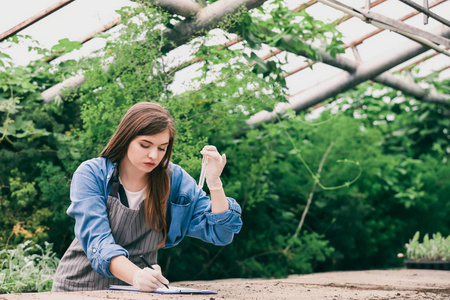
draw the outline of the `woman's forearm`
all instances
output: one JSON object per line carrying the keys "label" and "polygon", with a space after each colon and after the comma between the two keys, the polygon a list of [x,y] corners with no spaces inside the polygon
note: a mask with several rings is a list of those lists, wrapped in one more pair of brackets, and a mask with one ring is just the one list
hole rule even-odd
{"label": "woman's forearm", "polygon": [[110,266],[109,268],[111,273],[117,278],[130,284],[131,285],[133,285],[133,277],[136,271],[142,270],[141,269],[123,255],[120,255],[115,257],[111,259]]}
{"label": "woman's forearm", "polygon": [[224,191],[223,189],[218,189],[220,190],[211,190],[210,192],[212,205],[211,210],[212,213],[219,213],[227,211],[229,208],[229,204]]}

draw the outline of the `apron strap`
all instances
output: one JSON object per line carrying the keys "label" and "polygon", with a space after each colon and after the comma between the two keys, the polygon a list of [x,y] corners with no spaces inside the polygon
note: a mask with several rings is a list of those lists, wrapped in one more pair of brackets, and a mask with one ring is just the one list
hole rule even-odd
{"label": "apron strap", "polygon": [[119,194],[120,198],[119,196],[121,202],[124,206],[129,207],[129,204],[127,198],[126,193],[123,186],[119,182]]}
{"label": "apron strap", "polygon": [[129,207],[129,205],[125,190],[119,180],[119,173],[118,166],[116,166],[113,173],[111,181],[112,181],[112,184],[109,196],[115,197],[116,199],[119,195],[119,198],[121,202],[124,206]]}

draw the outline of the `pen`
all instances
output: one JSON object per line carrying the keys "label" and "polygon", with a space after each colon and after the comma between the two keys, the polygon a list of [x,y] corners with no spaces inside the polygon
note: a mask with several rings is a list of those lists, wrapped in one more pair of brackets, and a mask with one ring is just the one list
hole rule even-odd
{"label": "pen", "polygon": [[[155,269],[151,266],[151,265],[145,258],[142,254],[140,257],[140,258],[144,263],[146,266],[153,270]],[[160,281],[167,289],[169,289],[168,285],[165,284]]]}

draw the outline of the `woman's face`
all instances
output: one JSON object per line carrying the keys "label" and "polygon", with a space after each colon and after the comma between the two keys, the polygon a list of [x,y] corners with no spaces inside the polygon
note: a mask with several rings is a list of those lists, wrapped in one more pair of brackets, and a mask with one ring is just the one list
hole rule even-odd
{"label": "woman's face", "polygon": [[140,173],[147,173],[151,172],[154,168],[160,164],[166,153],[169,142],[170,137],[169,130],[164,130],[163,132],[153,135],[144,135],[136,136],[130,143],[128,147],[126,158],[133,168]]}

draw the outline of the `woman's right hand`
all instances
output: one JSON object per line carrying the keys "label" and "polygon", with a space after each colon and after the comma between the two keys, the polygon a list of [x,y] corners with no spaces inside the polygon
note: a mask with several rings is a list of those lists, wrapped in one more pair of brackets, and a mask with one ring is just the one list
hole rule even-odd
{"label": "woman's right hand", "polygon": [[164,284],[169,284],[169,281],[162,275],[160,266],[156,264],[152,266],[153,270],[147,267],[139,270],[134,273],[133,280],[133,285],[141,291],[145,292],[149,292],[154,291],[159,288],[164,288]]}

